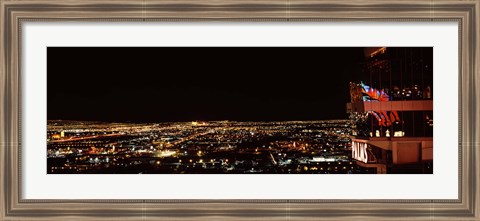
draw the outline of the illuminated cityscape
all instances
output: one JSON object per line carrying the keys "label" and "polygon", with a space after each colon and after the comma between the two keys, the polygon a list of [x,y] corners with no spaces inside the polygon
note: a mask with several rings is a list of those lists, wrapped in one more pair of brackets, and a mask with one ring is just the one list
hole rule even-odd
{"label": "illuminated cityscape", "polygon": [[232,122],[228,121],[208,122],[195,122],[148,124],[106,124],[97,122],[51,121],[48,127],[48,155],[49,173],[198,173],[323,173],[358,173],[362,171],[352,163],[350,144],[350,125],[348,120],[331,120],[327,121],[258,122]]}
{"label": "illuminated cityscape", "polygon": [[[260,50],[252,48],[209,48],[224,66],[204,65],[201,50],[190,48],[80,48],[48,47],[47,168],[47,174],[433,174],[433,49],[425,47],[311,48],[300,49],[319,53],[316,57],[306,56],[286,57],[279,53],[289,49],[291,53],[301,52],[299,48],[273,48]],[[243,51],[258,50],[250,56],[249,65],[239,65],[233,58]],[[188,65],[176,63],[175,56],[192,62]],[[275,74],[280,72],[296,73],[286,78]],[[263,56],[273,57],[272,61],[263,60]],[[166,74],[163,67],[169,67],[172,71]],[[224,67],[235,67],[226,73]],[[136,53],[137,57],[123,56]],[[65,74],[66,69],[73,74]]]}

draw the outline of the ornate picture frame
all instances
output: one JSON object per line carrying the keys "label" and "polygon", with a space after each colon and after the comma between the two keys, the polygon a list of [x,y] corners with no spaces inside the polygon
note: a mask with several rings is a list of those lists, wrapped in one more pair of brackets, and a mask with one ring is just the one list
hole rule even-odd
{"label": "ornate picture frame", "polygon": [[[352,0],[334,1],[310,0],[300,1],[283,1],[267,0],[255,1],[219,0],[195,1],[185,0],[177,1],[147,0],[137,1],[129,0],[0,0],[0,155],[0,216],[2,220],[64,220],[68,219],[95,220],[119,219],[126,220],[317,220],[344,220],[357,219],[380,220],[412,219],[421,220],[479,220],[480,189],[478,183],[480,153],[479,130],[480,124],[478,91],[480,67],[479,61],[480,45],[479,39],[480,1],[476,0],[424,0],[390,1],[370,0],[360,1]],[[22,199],[21,158],[22,153],[21,130],[21,90],[22,24],[27,21],[52,21],[125,22],[129,21],[144,22],[209,22],[213,21],[254,22],[356,22],[360,21],[379,22],[441,22],[448,21],[457,23],[459,28],[459,136],[459,198],[454,200],[297,200],[293,199],[275,200],[124,200],[41,200]]]}

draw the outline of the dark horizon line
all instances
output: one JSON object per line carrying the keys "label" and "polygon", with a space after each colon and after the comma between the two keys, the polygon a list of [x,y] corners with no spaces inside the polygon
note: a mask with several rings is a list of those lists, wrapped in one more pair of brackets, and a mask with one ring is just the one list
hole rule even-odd
{"label": "dark horizon line", "polygon": [[57,119],[47,119],[47,123],[50,121],[66,121],[85,122],[91,122],[112,123],[176,123],[183,122],[181,123],[192,122],[220,122],[224,121],[235,122],[285,122],[306,121],[324,121],[345,120],[350,120],[347,118],[340,118],[335,119],[319,119],[297,120],[230,120],[226,119],[220,120],[194,120],[172,121],[113,121],[91,120],[79,120]]}

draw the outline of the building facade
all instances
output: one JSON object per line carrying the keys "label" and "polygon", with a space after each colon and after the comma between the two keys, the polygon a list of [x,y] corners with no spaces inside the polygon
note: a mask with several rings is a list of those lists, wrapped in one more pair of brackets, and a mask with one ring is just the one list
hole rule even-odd
{"label": "building facade", "polygon": [[350,92],[351,100],[346,106],[352,125],[352,157],[356,162],[358,166],[365,168],[371,173],[433,173],[433,48],[429,47],[378,47],[378,48],[364,48],[365,61],[363,65],[363,72],[355,78],[362,80],[355,82],[350,82]]}

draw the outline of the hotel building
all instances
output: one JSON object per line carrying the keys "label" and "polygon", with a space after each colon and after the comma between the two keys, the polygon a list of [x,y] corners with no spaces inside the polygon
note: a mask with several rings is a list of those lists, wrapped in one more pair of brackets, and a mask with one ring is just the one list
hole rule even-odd
{"label": "hotel building", "polygon": [[357,165],[370,173],[383,174],[433,173],[433,72],[432,68],[433,60],[433,47],[378,47],[376,48],[364,48],[365,61],[362,65],[363,72],[353,76],[354,82],[350,82],[350,91],[351,101],[345,105],[352,124],[352,157]]}

